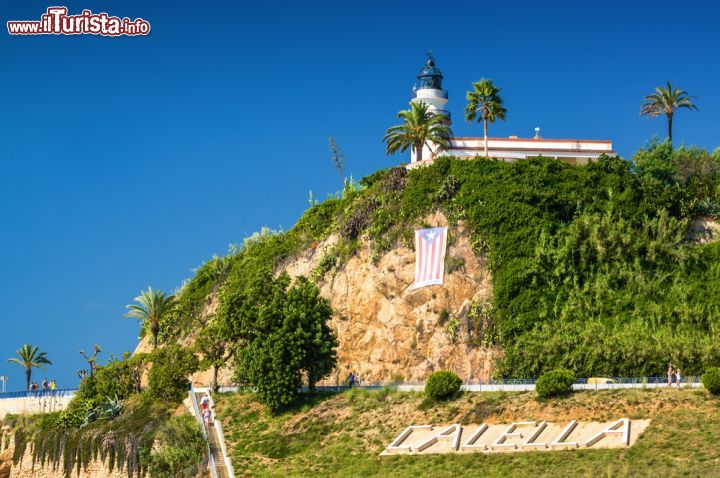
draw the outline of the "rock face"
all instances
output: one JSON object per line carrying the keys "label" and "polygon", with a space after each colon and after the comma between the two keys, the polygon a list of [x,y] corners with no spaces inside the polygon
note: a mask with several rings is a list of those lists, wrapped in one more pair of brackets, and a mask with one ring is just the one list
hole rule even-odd
{"label": "rock face", "polygon": [[11,475],[12,462],[13,458],[12,449],[9,448],[0,453],[0,478],[9,478]]}
{"label": "rock face", "polygon": [[[491,280],[485,257],[472,251],[467,233],[462,223],[450,229],[444,284],[413,289],[415,251],[406,247],[397,247],[377,259],[368,243],[363,244],[356,255],[336,270],[329,271],[318,282],[322,296],[329,300],[335,313],[331,326],[338,335],[338,368],[328,382],[343,381],[352,370],[364,381],[424,380],[433,372],[440,369],[454,371],[464,380],[488,379],[492,372],[492,362],[500,351],[468,345],[467,312],[472,304],[489,301],[492,295]],[[331,253],[339,238],[334,235],[278,267],[277,274],[286,271],[291,277],[310,276],[326,254]],[[211,386],[212,370],[195,373],[191,379],[196,386]],[[449,224],[442,214],[436,213],[423,221],[432,226],[444,226]],[[202,314],[208,318],[217,308],[217,294],[213,292]],[[233,370],[222,368],[219,374],[219,384],[231,384]],[[447,260],[465,263],[459,270],[448,272]],[[135,352],[152,350],[147,336]],[[456,325],[457,332],[453,340],[449,331],[451,322]],[[194,341],[194,334],[181,342],[190,346]]]}
{"label": "rock face", "polygon": [[49,463],[42,464],[33,460],[31,445],[29,445],[22,458],[17,464],[13,464],[14,445],[11,440],[9,444],[0,454],[0,478],[69,478],[103,478],[127,478],[128,472],[117,469],[110,471],[107,465],[98,460],[91,461],[86,468],[81,468],[79,474],[76,466],[70,475],[66,475],[62,466],[56,466]]}
{"label": "rock face", "polygon": [[687,235],[687,239],[694,242],[707,243],[716,242],[720,237],[720,224],[716,219],[705,217],[700,217],[695,219],[690,223]]}
{"label": "rock face", "polygon": [[[11,478],[19,477],[26,478],[68,478],[62,467],[55,467],[47,463],[43,465],[39,463],[33,463],[31,452],[27,450],[21,461],[17,465],[13,466],[10,475]],[[89,462],[86,468],[81,468],[80,473],[75,467],[69,477],[72,478],[128,478],[128,472],[117,469],[110,471],[107,465],[97,460]]]}
{"label": "rock face", "polygon": [[[413,289],[415,252],[407,247],[397,247],[373,262],[372,249],[366,245],[339,270],[327,272],[320,282],[321,294],[331,302],[335,315],[331,324],[339,339],[338,356],[338,370],[333,379],[344,380],[351,370],[365,381],[402,379],[408,381],[425,379],[434,371],[442,369],[455,371],[464,380],[488,378],[492,371],[492,359],[499,353],[493,350],[467,345],[467,312],[472,303],[488,301],[492,296],[491,284],[485,257],[473,254],[465,228],[461,224],[449,232],[451,240],[446,258],[464,261],[464,267],[460,270],[445,274],[444,284]],[[331,237],[328,241],[283,267],[291,276],[309,275],[329,247],[336,239]],[[436,226],[447,225],[447,220],[440,213],[425,219],[428,224]],[[452,341],[448,325],[454,321],[457,325],[457,334]]]}

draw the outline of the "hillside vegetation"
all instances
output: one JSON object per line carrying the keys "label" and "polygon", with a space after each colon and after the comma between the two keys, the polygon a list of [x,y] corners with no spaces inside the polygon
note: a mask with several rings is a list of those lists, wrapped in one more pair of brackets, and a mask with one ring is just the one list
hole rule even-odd
{"label": "hillside vegetation", "polygon": [[720,365],[720,244],[688,241],[688,226],[693,217],[718,214],[718,155],[695,148],[673,150],[668,143],[652,144],[636,154],[634,163],[618,158],[602,158],[585,166],[572,166],[547,157],[510,163],[482,158],[467,161],[441,157],[429,166],[407,171],[401,167],[380,171],[346,187],[343,193],[311,207],[288,232],[262,231],[229,252],[204,264],[179,292],[181,317],[162,328],[165,341],[189,334],[206,320],[200,313],[211,292],[217,292],[220,302],[247,288],[258,275],[282,268],[282,264],[335,233],[341,240],[323,256],[310,279],[317,280],[340,269],[362,243],[370,244],[377,258],[399,244],[412,246],[413,229],[424,226],[422,218],[439,209],[453,224],[461,220],[470,233],[473,250],[487,255],[493,279],[493,312],[481,314],[482,324],[461,324],[478,329],[483,337],[473,336],[477,345],[503,348],[495,373],[501,377],[534,377],[551,368],[566,367],[580,376],[661,374],[671,360],[687,374],[699,374],[709,365]]}
{"label": "hillside vegetation", "polygon": [[[369,476],[400,477],[514,477],[683,476],[720,476],[720,462],[715,446],[720,436],[720,416],[717,400],[703,390],[643,389],[575,393],[567,399],[537,402],[534,393],[466,393],[455,401],[441,402],[430,408],[422,406],[423,394],[354,389],[340,394],[309,398],[292,410],[272,415],[250,394],[219,394],[216,404],[237,476],[274,477],[324,476],[360,477]],[[607,421],[622,418],[651,419],[650,425],[631,448],[497,454],[458,454],[378,457],[379,453],[409,424],[500,423],[528,420],[568,421],[572,419]]]}

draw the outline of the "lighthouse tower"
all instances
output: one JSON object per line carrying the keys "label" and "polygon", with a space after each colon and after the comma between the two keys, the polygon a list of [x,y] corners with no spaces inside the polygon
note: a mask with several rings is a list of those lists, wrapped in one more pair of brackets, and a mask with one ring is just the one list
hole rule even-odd
{"label": "lighthouse tower", "polygon": [[[413,102],[422,102],[427,104],[429,112],[445,115],[448,119],[448,124],[450,124],[450,113],[445,108],[448,101],[448,92],[442,88],[443,75],[435,63],[435,60],[431,52],[427,53],[428,58],[424,66],[418,75],[416,84],[413,87]],[[423,149],[422,159],[427,159],[431,158],[432,153],[426,145]],[[411,162],[417,161],[414,149],[411,153]]]}

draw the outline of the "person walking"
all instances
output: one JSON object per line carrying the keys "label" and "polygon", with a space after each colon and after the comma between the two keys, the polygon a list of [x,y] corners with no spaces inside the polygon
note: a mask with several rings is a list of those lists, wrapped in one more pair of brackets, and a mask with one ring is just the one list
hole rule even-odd
{"label": "person walking", "polygon": [[668,387],[671,387],[673,382],[674,375],[674,371],[671,364],[670,363],[667,373]]}
{"label": "person walking", "polygon": [[210,422],[211,412],[209,407],[205,409],[205,410],[203,413],[203,420],[206,427],[207,429],[210,425]]}
{"label": "person walking", "polygon": [[350,372],[348,376],[347,380],[349,387],[350,388],[352,388],[354,386],[355,382],[355,378],[353,372]]}
{"label": "person walking", "polygon": [[681,372],[679,366],[678,369],[676,371],[676,379],[677,387],[680,388],[681,386]]}
{"label": "person walking", "polygon": [[53,391],[57,390],[57,384],[55,379],[53,379],[50,384],[50,389]]}

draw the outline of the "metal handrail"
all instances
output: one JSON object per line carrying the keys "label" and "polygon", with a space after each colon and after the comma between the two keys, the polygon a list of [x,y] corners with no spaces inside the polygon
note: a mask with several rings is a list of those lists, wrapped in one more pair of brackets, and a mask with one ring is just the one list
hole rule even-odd
{"label": "metal handrail", "polygon": [[[577,378],[574,383],[577,389],[591,389],[626,388],[630,386],[650,386],[654,388],[667,384],[667,376],[633,377],[616,377],[599,375],[595,377],[601,380],[589,383],[590,378]],[[536,383],[538,379],[520,378],[514,379],[496,379],[463,381],[462,385],[476,387],[491,386],[492,391],[501,387],[507,387],[507,390],[513,390],[513,386],[520,390],[531,389]],[[370,389],[397,389],[401,387],[410,387],[417,389],[425,386],[425,381],[375,381],[369,382],[361,381],[355,383],[352,388]],[[326,380],[316,384],[316,390],[328,392],[346,390],[350,387],[347,381],[336,381]],[[682,377],[682,386],[690,386],[699,387],[701,383],[699,375]],[[221,386],[221,390],[225,392],[233,392],[243,388],[242,384]],[[307,387],[302,387],[300,391],[307,392]],[[677,382],[672,384],[677,387]],[[602,380],[608,380],[604,384]]]}
{"label": "metal handrail", "polygon": [[75,395],[78,391],[77,389],[57,389],[55,390],[22,391],[8,392],[0,393],[0,399],[27,398],[58,397],[66,397]]}
{"label": "metal handrail", "polygon": [[218,475],[210,444],[207,433],[197,400],[196,389],[191,387],[190,392],[195,413],[196,417],[199,422],[205,439],[207,444],[208,456],[208,460],[211,472],[213,478],[218,478]]}
{"label": "metal handrail", "polygon": [[217,415],[215,411],[215,404],[210,389],[205,389],[201,388],[196,390],[206,393],[209,399],[209,405],[213,415],[213,422],[218,434],[218,439],[224,459],[228,473],[230,478],[235,478],[234,469],[228,454],[222,429],[221,421],[217,420]]}

